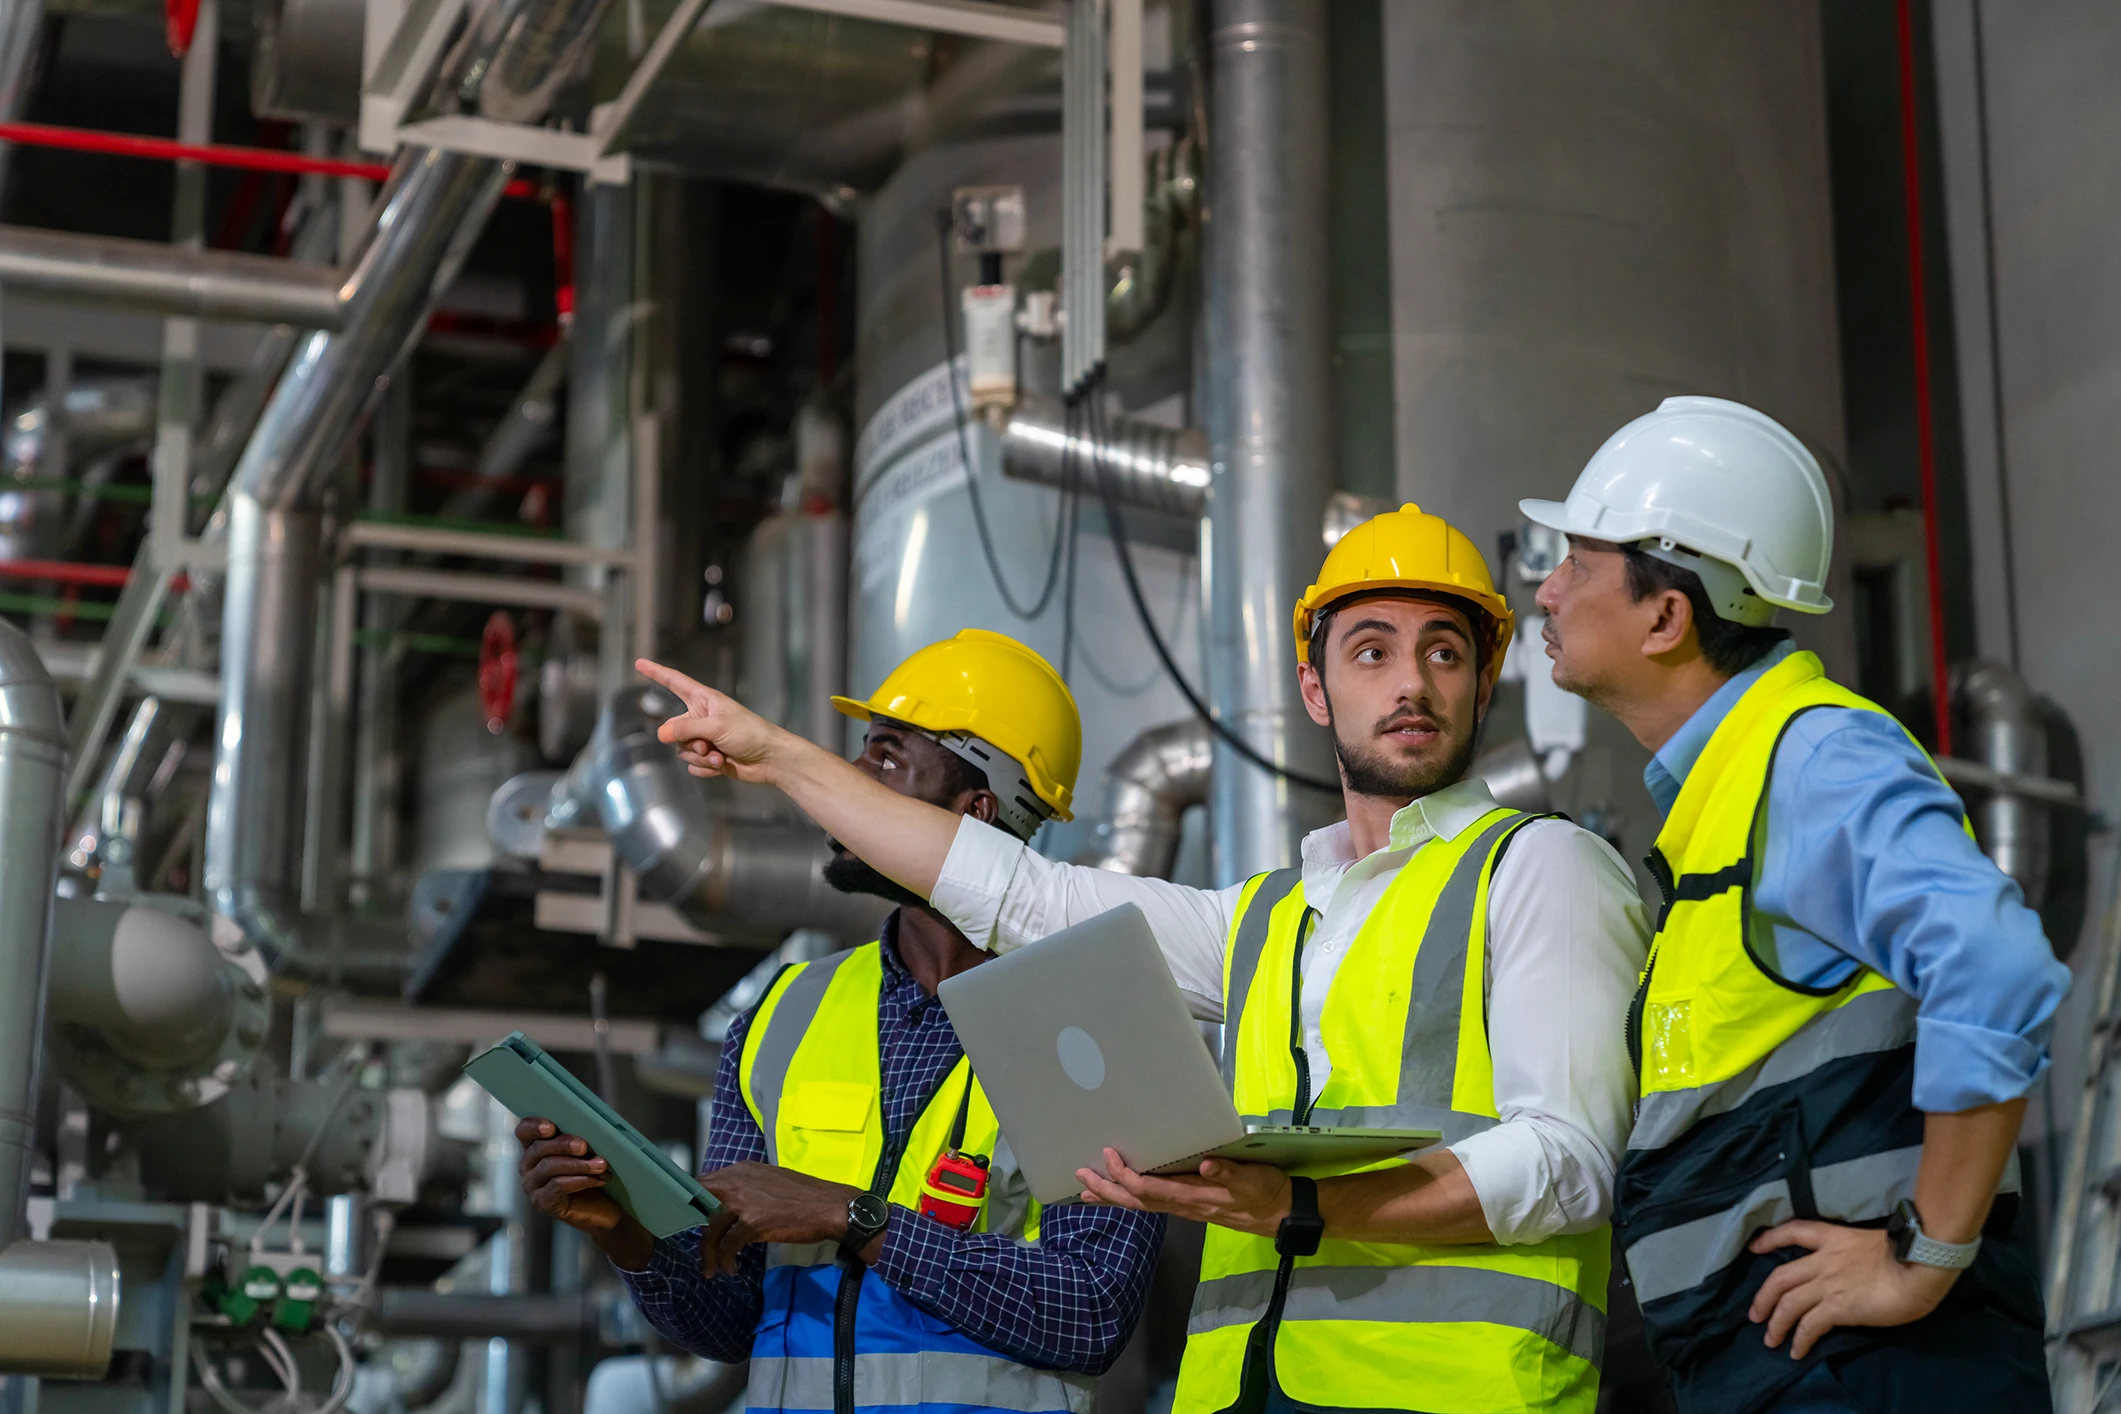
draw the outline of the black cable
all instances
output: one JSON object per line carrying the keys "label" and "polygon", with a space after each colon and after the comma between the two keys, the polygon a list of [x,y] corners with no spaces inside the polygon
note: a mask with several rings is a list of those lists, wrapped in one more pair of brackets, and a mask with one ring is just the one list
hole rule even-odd
{"label": "black cable", "polygon": [[999,594],[1005,606],[1020,619],[1035,620],[1041,617],[1051,601],[1059,583],[1066,522],[1057,525],[1045,581],[1033,606],[1027,610],[1017,604],[1003,576],[995,550],[978,483],[978,469],[971,456],[966,436],[966,417],[956,375],[955,323],[957,315],[951,298],[950,235],[953,228],[953,214],[947,209],[938,213],[938,245],[946,376],[951,392],[955,431],[966,478],[966,485],[983,554]]}
{"label": "black cable", "polygon": [[1338,781],[1329,782],[1288,769],[1272,761],[1222,723],[1181,672],[1152,617],[1138,581],[1131,550],[1103,454],[1103,415],[1100,401],[1105,370],[1101,363],[1086,379],[1077,397],[1087,400],[1091,467],[1129,596],[1146,635],[1166,673],[1195,714],[1240,757],[1279,778],[1315,790],[1339,795],[1342,789]]}
{"label": "black cable", "polygon": [[1064,405],[1062,472],[1063,510],[1066,519],[1068,538],[1062,593],[1062,642],[1060,675],[1064,684],[1071,682],[1078,553],[1080,534],[1080,478],[1078,434],[1080,405],[1075,399],[1068,399]]}

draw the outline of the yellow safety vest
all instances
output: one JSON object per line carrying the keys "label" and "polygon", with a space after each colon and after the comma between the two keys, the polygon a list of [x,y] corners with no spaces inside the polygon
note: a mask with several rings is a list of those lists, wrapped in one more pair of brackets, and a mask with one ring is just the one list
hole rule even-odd
{"label": "yellow safety vest", "polygon": [[[1400,1245],[1325,1238],[1315,1256],[1295,1260],[1277,1326],[1260,1337],[1282,1391],[1301,1406],[1417,1410],[1430,1414],[1515,1414],[1519,1411],[1594,1408],[1603,1343],[1610,1237],[1603,1228],[1531,1244]],[[1485,1000],[1487,897],[1495,865],[1509,837],[1532,817],[1500,808],[1414,852],[1358,933],[1334,976],[1321,1020],[1333,1072],[1303,1123],[1438,1130],[1448,1143],[1497,1124]],[[1224,1070],[1239,1111],[1249,1120],[1289,1124],[1297,1088],[1299,960],[1308,910],[1298,870],[1283,870],[1251,879],[1242,896],[1226,956]],[[1181,1414],[1224,1410],[1238,1398],[1254,1329],[1270,1314],[1280,1261],[1272,1239],[1210,1227],[1174,1407]],[[1319,1176],[1385,1166],[1372,1164],[1310,1170]]]}
{"label": "yellow safety vest", "polygon": [[[882,1192],[894,1206],[917,1211],[928,1168],[949,1143],[961,1103],[966,1107],[964,1150],[990,1156],[988,1195],[973,1229],[1037,1241],[1040,1214],[967,1060],[961,1059],[923,1109],[901,1154],[886,1155],[877,1010],[882,981],[881,944],[873,942],[848,952],[785,969],[767,993],[746,1034],[738,1075],[744,1101],[766,1138],[769,1162],[813,1176]],[[1081,1375],[1026,1366],[990,1349],[914,1306],[861,1263],[841,1264],[836,1243],[808,1245],[768,1244],[762,1319],[754,1340],[747,1407],[754,1409],[831,1409],[841,1352],[851,1356],[854,1402],[859,1406],[916,1406],[935,1410],[990,1409],[1029,1414],[1079,1414],[1091,1403],[1092,1383]],[[836,1344],[835,1333],[848,1324],[853,1338]],[[858,1297],[844,1288],[858,1281]]]}
{"label": "yellow safety vest", "polygon": [[1629,1022],[1627,1040],[1639,1070],[1641,1099],[1616,1191],[1616,1228],[1654,1351],[1670,1366],[1739,1347],[1790,1366],[1786,1351],[1764,1351],[1745,1311],[1774,1258],[1754,1257],[1745,1247],[1759,1231],[1796,1216],[1852,1223],[1882,1219],[1914,1188],[1924,1121],[1912,1103],[1916,1002],[1884,976],[1861,966],[1837,987],[1802,986],[1771,971],[1752,906],[1774,755],[1790,723],[1808,710],[1830,707],[1885,714],[1883,709],[1826,678],[1815,654],[1799,652],[1770,668],[1734,704],[1687,775],[1649,861],[1666,898]]}

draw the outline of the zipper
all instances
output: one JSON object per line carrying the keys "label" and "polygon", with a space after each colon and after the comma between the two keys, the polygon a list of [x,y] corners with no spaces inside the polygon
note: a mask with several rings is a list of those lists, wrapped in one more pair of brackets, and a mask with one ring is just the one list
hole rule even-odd
{"label": "zipper", "polygon": [[834,1326],[834,1414],[855,1414],[855,1360],[856,1316],[863,1275],[863,1263],[851,1253],[841,1253],[839,1260],[841,1274],[835,1301]]}

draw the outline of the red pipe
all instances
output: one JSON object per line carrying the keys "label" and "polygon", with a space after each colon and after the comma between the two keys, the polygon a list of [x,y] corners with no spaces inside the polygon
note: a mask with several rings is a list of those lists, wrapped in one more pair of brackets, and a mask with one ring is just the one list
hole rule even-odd
{"label": "red pipe", "polygon": [[[15,560],[0,560],[0,577],[67,584],[122,588],[133,573],[128,566],[26,559]],[[178,575],[171,587],[181,592],[189,586],[186,576]]]}
{"label": "red pipe", "polygon": [[[0,123],[0,142],[158,160],[195,161],[206,165],[258,171],[362,178],[380,183],[389,176],[389,164],[317,157],[286,151],[221,144],[191,144],[165,139],[36,123]],[[503,194],[513,198],[535,198],[540,192],[537,184],[525,178],[510,181]]]}
{"label": "red pipe", "polygon": [[1953,749],[1948,684],[1929,335],[1923,253],[1919,133],[1911,0],[1898,0],[1897,9],[1902,138],[1914,369],[1921,483],[1925,521],[1925,542],[1937,754],[1951,756]]}
{"label": "red pipe", "polygon": [[552,250],[555,285],[554,299],[557,321],[564,328],[571,323],[575,309],[575,282],[574,235],[570,200],[564,192],[555,190],[549,203],[552,223]]}

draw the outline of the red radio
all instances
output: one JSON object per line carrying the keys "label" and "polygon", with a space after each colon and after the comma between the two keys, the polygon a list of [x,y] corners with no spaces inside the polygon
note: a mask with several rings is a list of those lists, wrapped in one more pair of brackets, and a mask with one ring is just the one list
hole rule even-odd
{"label": "red radio", "polygon": [[919,1210],[923,1215],[960,1230],[969,1230],[977,1220],[984,1202],[989,1177],[987,1156],[966,1154],[954,1148],[938,1155],[927,1174],[922,1187]]}

